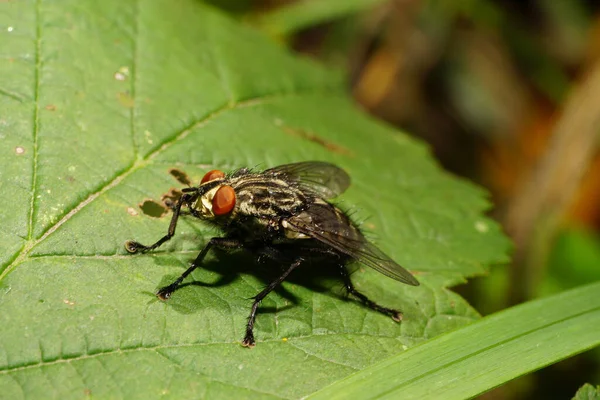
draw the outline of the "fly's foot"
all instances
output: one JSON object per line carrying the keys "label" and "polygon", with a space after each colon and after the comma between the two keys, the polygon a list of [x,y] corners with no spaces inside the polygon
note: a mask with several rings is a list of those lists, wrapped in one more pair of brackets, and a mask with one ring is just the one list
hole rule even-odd
{"label": "fly's foot", "polygon": [[141,244],[141,243],[134,241],[129,240],[125,242],[125,248],[128,252],[133,254],[139,252],[144,252],[148,250],[148,247]]}
{"label": "fly's foot", "polygon": [[177,287],[179,285],[172,284],[158,290],[156,294],[157,297],[164,301],[168,300]]}
{"label": "fly's foot", "polygon": [[256,345],[253,333],[250,331],[251,332],[247,332],[242,342],[242,346],[249,348],[253,348]]}
{"label": "fly's foot", "polygon": [[402,312],[393,310],[393,311],[391,314],[392,319],[397,322],[398,322],[402,321],[403,317],[403,313]]}

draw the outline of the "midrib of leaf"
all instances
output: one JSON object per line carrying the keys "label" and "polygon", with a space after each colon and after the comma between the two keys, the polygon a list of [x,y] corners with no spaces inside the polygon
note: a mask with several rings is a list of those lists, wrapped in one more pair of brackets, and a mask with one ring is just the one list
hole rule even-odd
{"label": "midrib of leaf", "polygon": [[[25,241],[21,249],[10,257],[7,265],[0,267],[0,282],[15,266],[22,261],[22,255],[28,253],[31,249],[35,212],[37,189],[38,149],[39,117],[39,102],[40,82],[41,60],[41,35],[40,12],[40,4],[41,0],[36,0],[34,7],[35,11],[35,41],[34,57],[35,61],[34,82],[34,93],[32,119],[33,120],[32,145],[33,149],[32,164],[33,162],[29,206],[29,216],[27,220],[27,233],[26,237],[22,237]],[[21,102],[25,100],[21,95],[9,92],[0,88],[0,93]]]}

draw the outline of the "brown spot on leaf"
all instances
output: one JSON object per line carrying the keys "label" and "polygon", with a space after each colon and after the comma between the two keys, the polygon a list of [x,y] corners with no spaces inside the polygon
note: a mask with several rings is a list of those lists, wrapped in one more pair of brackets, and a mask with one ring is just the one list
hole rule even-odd
{"label": "brown spot on leaf", "polygon": [[132,207],[128,207],[127,210],[128,214],[132,215],[130,216],[136,216],[140,214]]}
{"label": "brown spot on leaf", "polygon": [[192,182],[188,175],[183,171],[176,168],[170,168],[169,172],[176,180],[182,184],[186,185],[191,186]]}
{"label": "brown spot on leaf", "polygon": [[142,212],[147,215],[154,218],[160,218],[167,214],[168,208],[163,205],[152,199],[148,199],[139,204],[139,206]]}
{"label": "brown spot on leaf", "polygon": [[344,155],[353,156],[353,153],[348,149],[344,147],[334,143],[326,140],[313,133],[300,129],[293,128],[285,126],[282,126],[282,129],[287,133],[291,135],[305,139],[317,144],[334,153],[342,154]]}

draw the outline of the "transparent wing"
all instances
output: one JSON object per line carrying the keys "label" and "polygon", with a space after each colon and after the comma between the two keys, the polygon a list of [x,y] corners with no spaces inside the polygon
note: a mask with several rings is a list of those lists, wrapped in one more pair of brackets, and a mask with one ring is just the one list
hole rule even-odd
{"label": "transparent wing", "polygon": [[419,282],[409,272],[394,261],[373,244],[369,243],[359,230],[352,225],[347,217],[338,209],[331,205],[316,203],[303,212],[286,220],[287,224],[291,229],[311,237],[347,255],[389,277],[409,285],[418,286]]}
{"label": "transparent wing", "polygon": [[344,192],[350,186],[350,177],[344,170],[330,163],[318,161],[309,161],[283,165],[266,170],[265,173],[271,173],[275,175],[282,175],[297,182],[303,188],[313,191],[321,197],[325,199],[333,198]]}

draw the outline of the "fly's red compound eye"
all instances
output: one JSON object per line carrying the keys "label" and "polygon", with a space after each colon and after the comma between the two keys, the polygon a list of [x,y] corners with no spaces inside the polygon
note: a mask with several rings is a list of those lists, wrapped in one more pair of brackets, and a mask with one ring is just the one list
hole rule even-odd
{"label": "fly's red compound eye", "polygon": [[218,216],[225,215],[231,212],[235,206],[236,198],[234,189],[230,186],[223,186],[218,189],[213,198],[212,203],[212,210],[214,214]]}
{"label": "fly's red compound eye", "polygon": [[225,176],[224,172],[223,172],[219,170],[212,170],[207,173],[204,176],[201,181],[201,184],[217,179],[224,178]]}

